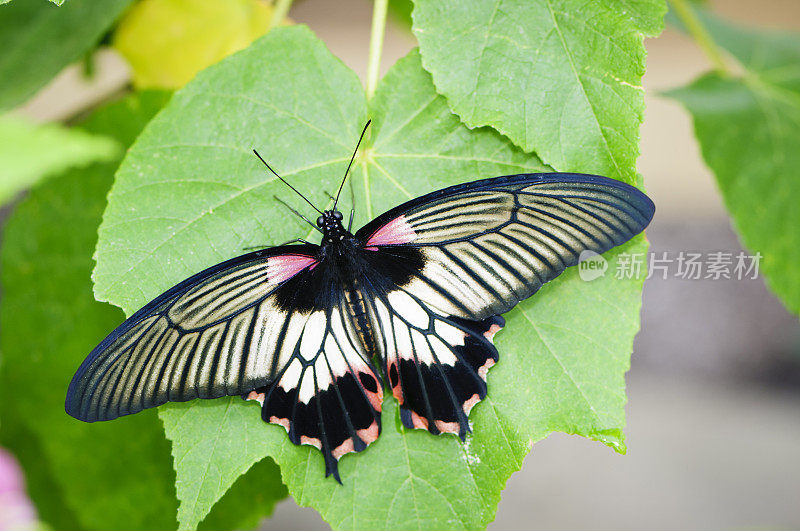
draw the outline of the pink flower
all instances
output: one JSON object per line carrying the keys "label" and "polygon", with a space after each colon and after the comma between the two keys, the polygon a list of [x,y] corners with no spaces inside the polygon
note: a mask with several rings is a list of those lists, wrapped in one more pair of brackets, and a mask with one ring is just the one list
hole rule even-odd
{"label": "pink flower", "polygon": [[0,447],[0,530],[28,529],[35,525],[37,521],[36,512],[26,493],[23,472],[12,455]]}

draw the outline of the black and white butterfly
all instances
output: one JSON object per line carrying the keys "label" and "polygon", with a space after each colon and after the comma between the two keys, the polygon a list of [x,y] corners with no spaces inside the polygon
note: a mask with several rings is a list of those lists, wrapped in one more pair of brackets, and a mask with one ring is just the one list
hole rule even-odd
{"label": "black and white butterfly", "polygon": [[457,185],[428,194],[391,209],[352,234],[335,206],[321,213],[316,225],[322,234],[321,245],[305,243],[278,246],[242,255],[202,271],[160,295],[120,325],[90,353],[71,381],[66,400],[66,412],[86,422],[109,420],[169,402],[237,395],[260,401],[262,420],[283,426],[293,444],[311,444],[323,451],[327,474],[339,480],[338,461],[346,453],[362,451],[380,435],[384,385],[398,401],[403,425],[466,437],[470,409],[487,395],[486,373],[499,359],[492,337],[505,324],[502,315],[577,261],[584,250],[602,253],[642,232],[654,214],[653,202],[636,188],[611,179],[590,175],[552,173],[511,175]]}

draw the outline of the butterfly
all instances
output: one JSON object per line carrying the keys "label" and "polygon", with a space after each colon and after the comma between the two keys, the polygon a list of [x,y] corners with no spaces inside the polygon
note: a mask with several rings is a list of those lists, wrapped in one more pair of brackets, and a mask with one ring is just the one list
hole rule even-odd
{"label": "butterfly", "polygon": [[418,197],[385,212],[352,234],[353,210],[346,229],[337,205],[344,179],[331,209],[322,211],[315,224],[298,213],[323,235],[319,246],[302,240],[245,254],[208,268],[164,292],[127,319],[91,352],[71,380],[66,400],[66,413],[86,422],[109,420],[166,403],[237,395],[260,402],[262,420],[285,427],[292,444],[316,446],[323,454],[327,473],[341,483],[337,463],[345,454],[363,451],[380,436],[384,388],[398,401],[403,426],[466,437],[470,410],[487,395],[487,372],[499,359],[492,337],[506,324],[501,316],[569,267],[577,264],[582,251],[605,252],[643,231],[654,215],[653,201],[635,187],[605,177],[565,173],[505,175],[456,185]]}

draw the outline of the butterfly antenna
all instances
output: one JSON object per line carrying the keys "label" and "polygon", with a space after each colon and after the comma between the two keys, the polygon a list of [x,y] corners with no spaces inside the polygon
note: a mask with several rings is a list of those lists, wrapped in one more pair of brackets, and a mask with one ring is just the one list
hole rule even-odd
{"label": "butterfly antenna", "polygon": [[276,173],[260,155],[254,148],[253,150],[254,154],[256,155],[267,168],[271,172],[281,181],[285,184],[302,198],[315,210],[320,214],[323,213],[315,206],[301,193],[284,179]]}
{"label": "butterfly antenna", "polygon": [[348,233],[351,230],[353,222],[355,211],[355,197],[353,181],[352,179],[348,182],[349,186],[351,199],[351,208],[348,227],[347,226]]}
{"label": "butterfly antenna", "polygon": [[273,196],[273,198],[287,208],[291,212],[303,220],[320,233],[324,232],[318,226],[313,223],[305,216],[299,212],[277,196]]}
{"label": "butterfly antenna", "polygon": [[335,201],[334,200],[333,210],[335,210],[338,203],[338,199],[348,175],[353,162],[361,142],[365,134],[367,129],[371,122],[371,120],[368,120],[363,129],[355,149],[348,165],[342,181],[338,190]]}

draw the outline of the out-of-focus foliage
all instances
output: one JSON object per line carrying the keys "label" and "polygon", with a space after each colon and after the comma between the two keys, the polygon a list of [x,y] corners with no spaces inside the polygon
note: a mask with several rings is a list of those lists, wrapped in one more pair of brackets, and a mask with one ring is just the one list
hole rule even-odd
{"label": "out-of-focus foliage", "polygon": [[118,159],[121,149],[118,143],[110,138],[91,134],[83,130],[66,128],[56,124],[37,125],[21,118],[9,115],[0,115],[0,204],[6,203],[21,191],[27,189],[42,178],[58,173],[70,167],[83,166],[96,161],[106,161]]}
{"label": "out-of-focus foliage", "polygon": [[[319,205],[326,204],[325,190],[336,188],[367,115],[374,121],[352,173],[359,223],[409,198],[450,184],[499,175],[550,170],[534,155],[525,153],[491,128],[469,130],[448,108],[445,98],[438,94],[416,51],[397,63],[383,80],[369,104],[357,76],[337,59],[305,28],[278,28],[243,51],[207,69],[189,83],[142,133],[118,172],[101,229],[94,276],[96,297],[120,305],[129,315],[157,294],[191,274],[240,253],[243,247],[284,241],[309,231],[274,204],[273,193],[296,201],[250,152],[253,146],[266,155],[272,166]],[[262,423],[257,406],[234,398],[169,405],[160,412],[176,459],[181,528],[192,528],[237,476],[268,454],[280,465],[284,481],[299,504],[314,506],[333,527],[417,527],[449,521],[471,529],[492,521],[505,480],[519,468],[532,443],[554,430],[585,435],[623,451],[624,383],[633,337],[637,329],[642,281],[607,278],[587,284],[573,272],[564,275],[508,315],[508,327],[497,337],[502,360],[489,374],[489,397],[471,415],[474,432],[463,445],[455,436],[437,436],[401,427],[393,397],[385,399],[382,437],[363,454],[345,456],[340,466],[344,486],[325,476],[320,451],[291,444],[282,427]],[[641,237],[621,250],[644,251]]]}
{"label": "out-of-focus foliage", "polygon": [[[43,519],[57,529],[174,529],[177,506],[170,450],[155,412],[147,412],[112,423],[85,424],[65,415],[64,394],[68,380],[94,345],[122,321],[121,311],[93,300],[90,279],[96,232],[119,158],[65,173],[35,188],[19,205],[7,223],[2,252],[2,297],[0,304],[2,363],[0,370],[0,441],[14,451],[26,471],[30,492]],[[287,495],[276,466],[266,460],[241,477],[211,513],[201,528],[207,530],[252,527],[257,520],[269,514],[275,502]],[[168,99],[166,93],[134,96],[96,112],[82,127],[90,133],[108,135],[123,145],[131,144],[142,127]]]}
{"label": "out-of-focus foliage", "polygon": [[132,0],[71,0],[61,7],[39,0],[17,0],[0,8],[0,98],[0,110],[7,109],[25,101],[69,64],[78,60],[94,47]]}
{"label": "out-of-focus foliage", "polygon": [[[97,342],[121,321],[121,311],[93,300],[90,279],[92,249],[117,160],[67,172],[35,188],[8,219],[2,249],[2,298],[0,302],[0,319],[3,362],[0,377],[2,430],[0,438],[12,448],[28,444],[38,445],[41,452],[34,456],[19,455],[24,469],[43,468],[59,489],[51,493],[34,487],[32,493],[44,520],[60,530],[62,514],[49,512],[47,499],[59,492],[74,521],[81,529],[135,529],[150,525],[158,529],[174,525],[175,501],[168,442],[161,435],[156,415],[149,413],[112,424],[88,425],[65,415],[63,394],[71,374]],[[85,123],[86,131],[111,136],[127,145],[166,99],[155,96],[128,100],[97,112],[98,122]],[[32,441],[6,440],[15,433],[27,435]],[[102,124],[115,124],[110,130]]]}
{"label": "out-of-focus foliage", "polygon": [[412,0],[388,0],[388,12],[399,24],[406,28],[410,29],[412,25],[412,19],[411,15],[414,5]]}
{"label": "out-of-focus foliage", "polygon": [[[66,0],[48,0],[51,2],[56,5],[61,6],[64,2]],[[0,0],[0,5],[6,4],[7,3],[11,1],[12,0]]]}
{"label": "out-of-focus foliage", "polygon": [[141,0],[128,11],[116,31],[113,43],[115,48],[126,58],[132,67],[134,84],[139,88],[177,89],[184,85],[201,70],[249,44],[268,30],[272,11],[270,4],[263,0],[227,0],[223,2],[216,0]]}
{"label": "out-of-focus foliage", "polygon": [[800,313],[800,215],[797,205],[800,197],[800,34],[758,31],[729,24],[706,13],[701,19],[716,43],[738,61],[742,73],[727,75],[716,72],[705,74],[688,86],[671,91],[668,95],[683,103],[694,118],[695,131],[705,160],[715,175],[726,205],[745,246],[763,255],[762,270],[770,287],[793,313]]}

